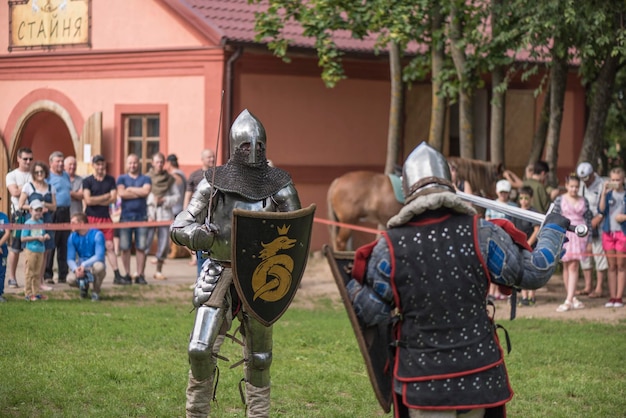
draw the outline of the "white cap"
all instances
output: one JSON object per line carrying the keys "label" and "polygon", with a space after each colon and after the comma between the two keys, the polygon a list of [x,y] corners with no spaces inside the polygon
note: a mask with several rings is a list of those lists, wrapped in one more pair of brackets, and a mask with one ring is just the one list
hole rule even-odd
{"label": "white cap", "polygon": [[589,177],[593,172],[593,168],[591,164],[587,162],[581,162],[577,167],[576,172],[577,174],[581,179]]}
{"label": "white cap", "polygon": [[504,192],[510,192],[511,190],[511,186],[510,182],[504,179],[503,180],[499,180],[496,185],[496,191],[497,193]]}
{"label": "white cap", "polygon": [[29,203],[30,208],[33,209],[38,209],[43,208],[43,204],[40,200],[36,199]]}

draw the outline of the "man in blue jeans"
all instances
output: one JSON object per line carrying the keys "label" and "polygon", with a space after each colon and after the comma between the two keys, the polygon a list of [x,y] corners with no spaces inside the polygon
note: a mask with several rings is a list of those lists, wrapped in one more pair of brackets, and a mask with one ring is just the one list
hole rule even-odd
{"label": "man in blue jeans", "polygon": [[[4,229],[0,229],[0,303],[6,302],[6,299],[3,297],[5,285],[5,279],[7,267],[8,249],[7,243],[10,236],[10,232]],[[9,219],[6,213],[0,211],[0,226],[4,224],[10,223]]]}
{"label": "man in blue jeans", "polygon": [[[140,173],[138,155],[130,154],[127,158],[127,173],[119,176],[117,180],[117,194],[122,200],[121,208],[120,223],[127,222],[145,222],[147,218],[147,198],[151,191],[151,178]],[[144,273],[146,257],[146,251],[149,245],[147,238],[148,229],[144,227],[120,228],[120,248],[122,261],[126,274],[120,284],[131,284],[130,268],[131,248],[132,240],[134,235],[136,266],[135,284],[147,284]]]}
{"label": "man in blue jeans", "polygon": [[[55,151],[49,156],[50,172],[47,181],[51,185],[56,189],[56,197],[57,207],[53,215],[53,223],[66,223],[70,222],[70,212],[71,198],[70,193],[72,185],[68,173],[64,171],[64,154],[59,151]],[[58,276],[58,283],[65,283],[68,272],[67,260],[67,240],[70,234],[70,230],[56,230],[54,236],[54,241],[55,247],[50,250],[47,257],[45,267],[44,280],[50,284],[54,284],[53,275],[54,260],[55,252],[57,256]]]}

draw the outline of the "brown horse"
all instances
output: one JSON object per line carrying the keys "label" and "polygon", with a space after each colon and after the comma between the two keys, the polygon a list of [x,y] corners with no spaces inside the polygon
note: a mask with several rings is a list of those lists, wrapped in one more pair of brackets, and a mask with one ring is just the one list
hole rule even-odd
{"label": "brown horse", "polygon": [[[385,225],[389,219],[399,211],[402,205],[396,198],[389,176],[385,174],[368,171],[351,171],[333,180],[327,193],[328,217],[335,222],[350,224],[356,224],[363,222]],[[335,250],[341,251],[346,250],[347,244],[352,232],[350,228],[331,226],[330,231],[332,244]]]}
{"label": "brown horse", "polygon": [[[387,221],[401,209],[402,204],[396,199],[392,185],[388,175],[369,171],[352,171],[334,179],[327,191],[328,218],[336,222],[356,225],[363,222],[386,225]],[[467,180],[476,194],[495,199],[495,184],[500,177],[503,170],[502,166],[486,162],[457,157],[450,157],[449,161],[456,163],[459,175]],[[350,228],[331,226],[330,231],[331,241],[334,249],[338,251],[346,250],[352,232]]]}
{"label": "brown horse", "polygon": [[456,164],[459,178],[467,180],[470,184],[474,194],[493,199],[497,198],[495,186],[496,182],[501,179],[504,169],[503,165],[479,160],[457,157],[448,157],[448,162]]}

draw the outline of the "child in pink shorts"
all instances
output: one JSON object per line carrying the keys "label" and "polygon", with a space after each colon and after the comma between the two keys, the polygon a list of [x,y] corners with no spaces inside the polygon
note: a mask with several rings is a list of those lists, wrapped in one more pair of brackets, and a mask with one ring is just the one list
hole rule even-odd
{"label": "child in pink shorts", "polygon": [[623,308],[623,296],[626,279],[626,257],[622,256],[626,253],[626,191],[624,187],[625,172],[620,166],[610,170],[610,181],[605,182],[598,204],[599,214],[603,215],[602,230],[602,242],[609,266],[607,276],[610,298],[604,307],[611,308]]}

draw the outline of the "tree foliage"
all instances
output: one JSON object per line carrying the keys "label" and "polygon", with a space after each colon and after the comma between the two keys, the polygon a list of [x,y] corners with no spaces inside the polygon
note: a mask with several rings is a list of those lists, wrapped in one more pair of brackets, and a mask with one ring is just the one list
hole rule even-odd
{"label": "tree foliage", "polygon": [[[607,116],[617,122],[614,88],[615,75],[620,72],[626,54],[624,21],[626,2],[583,0],[377,0],[359,1],[337,0],[247,0],[251,3],[268,5],[266,9],[256,15],[257,40],[265,42],[274,54],[288,61],[290,40],[284,25],[296,23],[302,28],[302,34],[314,39],[322,78],[328,87],[333,87],[345,77],[342,62],[345,52],[338,48],[336,42],[338,32],[356,39],[374,38],[378,52],[388,54],[389,45],[395,45],[403,56],[403,83],[410,83],[430,78],[433,86],[433,116],[431,120],[430,141],[440,149],[443,141],[445,106],[459,101],[461,117],[461,156],[474,157],[472,97],[476,90],[484,87],[485,76],[492,73],[492,115],[501,115],[496,126],[492,126],[492,142],[499,141],[503,144],[503,95],[513,74],[521,71],[523,81],[539,73],[544,74],[537,92],[549,91],[546,134],[542,132],[544,125],[540,124],[529,160],[539,158],[544,152],[552,167],[556,167],[563,103],[568,71],[577,71],[589,94],[589,121],[580,158],[596,161],[603,148],[604,128]],[[505,154],[501,146],[492,148],[499,159]],[[611,122],[610,136],[615,137],[616,122]]]}

